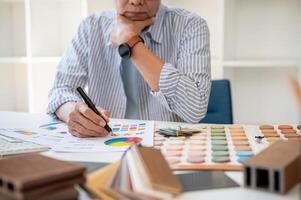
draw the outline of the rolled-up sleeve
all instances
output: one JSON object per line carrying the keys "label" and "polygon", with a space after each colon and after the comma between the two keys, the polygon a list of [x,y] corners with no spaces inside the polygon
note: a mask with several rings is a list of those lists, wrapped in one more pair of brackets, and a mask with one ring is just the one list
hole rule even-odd
{"label": "rolled-up sleeve", "polygon": [[198,17],[198,19],[188,25],[185,30],[186,30],[181,39],[177,62],[175,63],[165,63],[161,72],[159,83],[160,91],[151,93],[167,108],[175,113],[186,122],[197,123],[206,116],[209,97],[211,86],[211,78],[210,45],[209,30],[206,21]]}
{"label": "rolled-up sleeve", "polygon": [[80,100],[80,96],[77,94],[76,89],[78,86],[85,87],[87,81],[88,71],[87,69],[89,32],[90,24],[91,23],[89,18],[85,18],[80,25],[76,34],[72,40],[70,45],[65,52],[59,64],[56,75],[53,88],[50,90],[48,98],[49,98],[49,102],[47,110],[47,114],[54,115],[55,111],[63,104],[69,101],[76,101]]}

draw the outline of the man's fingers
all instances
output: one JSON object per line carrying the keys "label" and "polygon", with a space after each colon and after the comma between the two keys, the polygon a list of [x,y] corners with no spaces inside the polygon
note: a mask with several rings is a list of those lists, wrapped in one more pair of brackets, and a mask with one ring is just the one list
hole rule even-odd
{"label": "man's fingers", "polygon": [[93,131],[88,129],[84,127],[80,124],[74,121],[69,121],[68,124],[69,129],[70,129],[72,134],[76,136],[81,135],[79,136],[88,137],[92,137],[107,136],[107,134],[104,128],[103,129],[100,133],[98,132]]}
{"label": "man's fingers", "polygon": [[74,116],[74,118],[73,121],[77,122],[83,126],[85,128],[92,131],[99,133],[99,136],[104,134],[108,134],[107,132],[102,126],[98,125],[97,125],[84,116],[79,113],[79,111],[75,118]]}
{"label": "man's fingers", "polygon": [[89,136],[84,136],[79,133],[75,130],[71,130],[69,131],[73,136],[81,138],[85,138]]}
{"label": "man's fingers", "polygon": [[99,125],[103,127],[105,126],[106,122],[92,110],[85,104],[83,102],[82,104],[78,104],[77,106],[77,110],[88,119],[95,123],[97,125]]}
{"label": "man's fingers", "polygon": [[101,112],[107,123],[111,120],[109,120],[110,113],[107,111],[105,110]]}
{"label": "man's fingers", "polygon": [[90,133],[90,131],[86,129],[80,124],[74,121],[69,121],[68,124],[69,127],[70,125],[70,129],[74,131],[72,132],[76,132],[76,133],[81,135],[82,136],[89,137],[93,137],[94,135]]}
{"label": "man's fingers", "polygon": [[117,19],[118,22],[130,22],[130,20],[124,16],[119,14],[116,19]]}
{"label": "man's fingers", "polygon": [[109,120],[110,115],[109,111],[106,110],[100,107],[97,107],[98,110],[102,115],[105,119],[108,124]]}
{"label": "man's fingers", "polygon": [[75,130],[73,125],[71,125],[68,121],[68,128],[69,134],[70,132],[73,136],[81,138],[87,137],[80,134]]}
{"label": "man's fingers", "polygon": [[73,111],[69,114],[69,118],[67,122],[69,132],[73,135],[77,137],[99,137],[99,136],[103,137],[108,135],[109,134],[107,130],[106,131],[104,127],[106,123],[105,119],[106,119],[107,121],[109,116],[108,112],[103,109],[100,109],[100,111],[104,117],[104,119],[98,115],[83,102],[77,102],[75,106],[75,110]]}

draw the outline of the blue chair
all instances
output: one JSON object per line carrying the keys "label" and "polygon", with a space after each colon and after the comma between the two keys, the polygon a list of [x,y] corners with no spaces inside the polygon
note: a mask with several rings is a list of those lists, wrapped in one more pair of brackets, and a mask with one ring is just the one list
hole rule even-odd
{"label": "blue chair", "polygon": [[200,121],[200,123],[204,123],[223,124],[233,124],[232,105],[231,93],[230,82],[229,80],[213,80],[212,83],[211,90],[208,107],[207,114],[205,118]]}

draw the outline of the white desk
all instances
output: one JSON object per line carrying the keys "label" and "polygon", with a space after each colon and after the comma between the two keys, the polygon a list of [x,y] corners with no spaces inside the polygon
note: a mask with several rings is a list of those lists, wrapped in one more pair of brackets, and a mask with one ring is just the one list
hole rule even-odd
{"label": "white desk", "polygon": [[[255,190],[252,190],[241,187],[231,188],[225,189],[205,190],[201,191],[191,192],[184,193],[176,199],[181,199],[185,200],[190,199],[204,199],[208,200],[213,199],[217,200],[221,199],[242,200],[240,199],[249,200],[295,200],[299,199],[300,195],[299,190],[300,186],[299,185],[294,188],[287,194],[285,196],[272,194]],[[40,124],[47,123],[51,118],[45,114],[30,114],[26,113],[6,112],[0,112],[0,128],[29,128],[35,125]],[[115,161],[119,159],[122,154],[118,152],[110,153],[101,153],[103,154],[95,153],[61,153],[50,151],[42,153],[45,155],[55,158],[68,161],[96,162],[111,162]],[[234,180],[239,184],[242,185],[243,176],[241,172],[226,172],[227,175]]]}

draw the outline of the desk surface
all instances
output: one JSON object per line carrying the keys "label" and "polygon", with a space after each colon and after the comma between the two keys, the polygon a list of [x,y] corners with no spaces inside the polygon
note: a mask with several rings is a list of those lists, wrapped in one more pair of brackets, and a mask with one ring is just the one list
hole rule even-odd
{"label": "desk surface", "polygon": [[[272,194],[255,190],[248,189],[241,187],[224,189],[208,190],[184,193],[176,199],[217,199],[215,200],[222,199],[226,197],[231,197],[231,200],[240,200],[238,199],[251,200],[265,199],[274,200],[296,200],[300,198],[299,187],[299,185],[294,188],[287,194],[285,196]],[[26,113],[6,112],[0,112],[0,128],[29,128],[33,126],[33,125],[47,123],[51,118],[45,114],[30,114]],[[62,153],[49,151],[42,154],[55,158],[68,161],[95,162],[112,162],[118,160],[121,156],[122,153],[118,152],[104,153]],[[243,176],[242,172],[226,172],[227,175],[239,184],[242,185],[243,180]]]}

